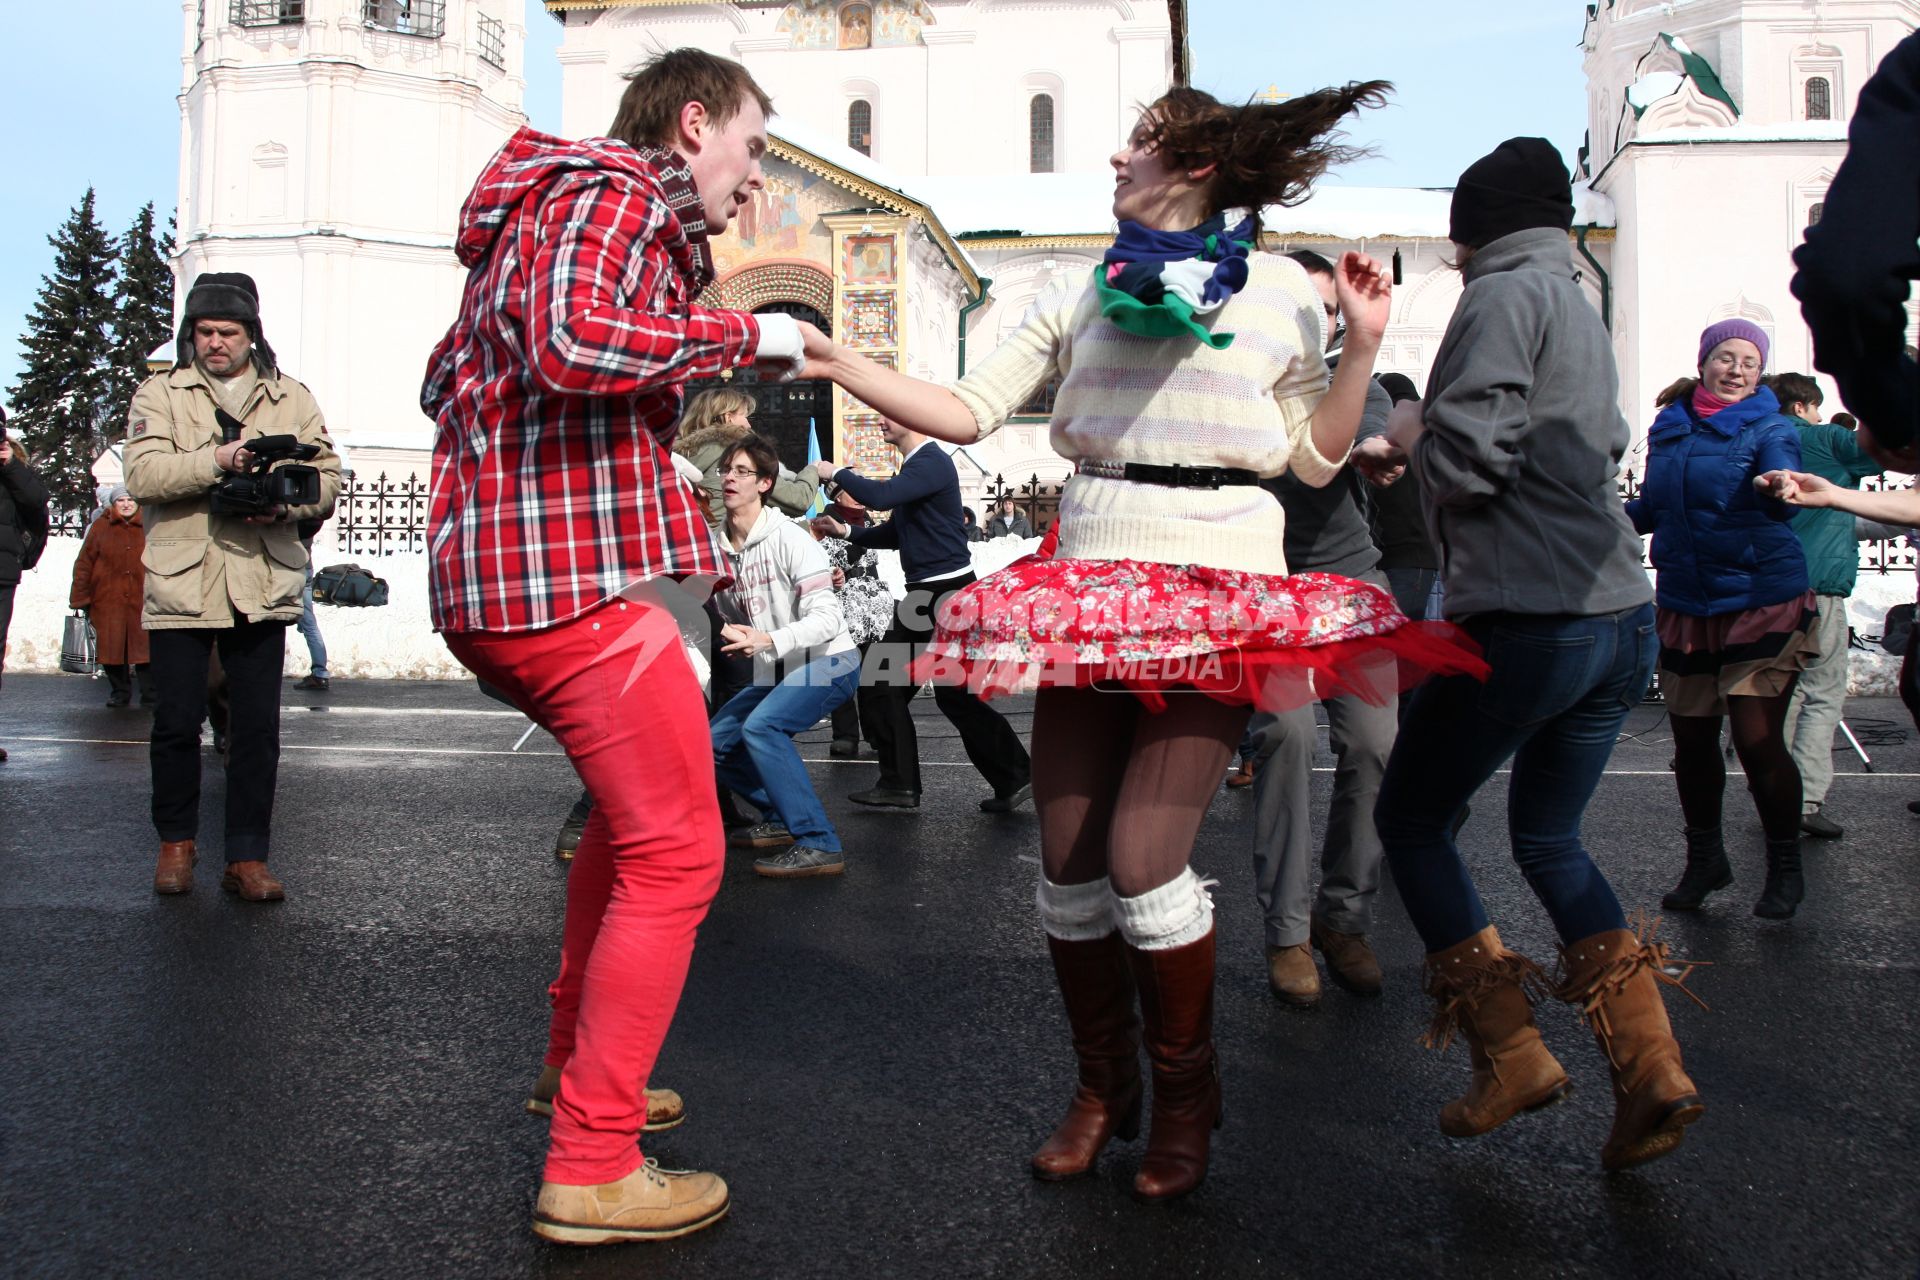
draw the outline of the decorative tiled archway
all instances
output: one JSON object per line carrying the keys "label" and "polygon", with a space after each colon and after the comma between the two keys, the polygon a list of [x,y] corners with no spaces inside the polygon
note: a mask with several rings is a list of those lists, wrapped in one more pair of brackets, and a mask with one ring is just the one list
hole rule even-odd
{"label": "decorative tiled archway", "polygon": [[825,270],[813,263],[794,259],[748,264],[709,287],[700,298],[703,304],[717,308],[751,311],[771,303],[785,302],[806,304],[824,316],[833,315],[833,280]]}

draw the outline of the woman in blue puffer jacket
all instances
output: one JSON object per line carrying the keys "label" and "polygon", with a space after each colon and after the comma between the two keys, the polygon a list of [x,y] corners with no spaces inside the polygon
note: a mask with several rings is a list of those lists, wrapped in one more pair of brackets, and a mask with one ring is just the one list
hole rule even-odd
{"label": "woman in blue puffer jacket", "polygon": [[1698,910],[1708,894],[1734,880],[1721,833],[1725,769],[1720,750],[1721,718],[1726,717],[1767,836],[1767,875],[1754,914],[1773,919],[1790,918],[1803,895],[1799,842],[1801,781],[1784,739],[1784,720],[1799,673],[1818,652],[1812,635],[1817,612],[1801,545],[1788,524],[1795,509],[1755,490],[1754,478],[1775,469],[1800,470],[1798,435],[1770,390],[1761,385],[1769,344],[1764,332],[1744,320],[1711,325],[1701,336],[1698,383],[1680,383],[1651,428],[1643,493],[1627,507],[1636,530],[1653,534],[1660,682],[1674,731],[1676,780],[1686,825],[1687,865],[1679,884],[1662,901],[1671,910]]}

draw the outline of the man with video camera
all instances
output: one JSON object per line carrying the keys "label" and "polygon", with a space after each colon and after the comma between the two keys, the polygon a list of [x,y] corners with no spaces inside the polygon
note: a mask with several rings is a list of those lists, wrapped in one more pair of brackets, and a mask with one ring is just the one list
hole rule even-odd
{"label": "man with video camera", "polygon": [[280,901],[285,889],[266,868],[279,749],[279,702],[286,630],[300,619],[307,558],[298,523],[331,514],[341,471],[318,406],[306,386],[280,371],[261,328],[257,286],[245,273],[206,273],[197,278],[188,294],[174,369],[147,379],[132,398],[125,454],[125,487],[147,509],[143,627],[151,633],[152,674],[158,698],[150,747],[153,818],[161,843],[153,887],[161,894],[186,893],[192,886],[200,795],[199,733],[207,711],[208,662],[217,645],[230,699],[223,887],[249,901]]}

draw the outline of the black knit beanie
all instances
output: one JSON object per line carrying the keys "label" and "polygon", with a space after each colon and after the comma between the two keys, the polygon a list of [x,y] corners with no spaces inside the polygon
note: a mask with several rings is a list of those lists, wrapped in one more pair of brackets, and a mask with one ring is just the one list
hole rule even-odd
{"label": "black knit beanie", "polygon": [[197,277],[188,291],[177,347],[176,367],[185,367],[193,362],[192,330],[196,321],[204,319],[233,321],[245,325],[251,338],[256,366],[264,373],[271,374],[277,368],[277,361],[264,336],[259,313],[258,288],[252,277],[244,273],[205,273]]}
{"label": "black knit beanie", "polygon": [[1519,137],[1502,142],[1493,152],[1470,165],[1460,177],[1452,199],[1449,237],[1456,243],[1477,249],[1513,232],[1539,228],[1571,229],[1574,212],[1569,174],[1556,148],[1542,137]]}

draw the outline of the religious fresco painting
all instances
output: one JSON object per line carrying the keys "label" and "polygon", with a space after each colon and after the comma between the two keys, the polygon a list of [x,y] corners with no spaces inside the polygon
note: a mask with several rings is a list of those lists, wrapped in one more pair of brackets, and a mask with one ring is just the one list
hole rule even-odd
{"label": "religious fresco painting", "polygon": [[863,3],[852,3],[844,6],[839,13],[839,49],[864,49],[872,46],[872,13],[870,5]]}
{"label": "religious fresco painting", "polygon": [[843,255],[841,278],[849,286],[893,284],[896,280],[895,243],[893,236],[851,236],[846,239]]}
{"label": "religious fresco painting", "polygon": [[936,20],[925,0],[878,0],[874,10],[873,47],[904,47],[922,44],[922,31],[927,26],[936,25]]}
{"label": "religious fresco painting", "polygon": [[775,29],[790,36],[793,49],[852,49],[906,47],[922,44],[922,31],[937,22],[926,0],[796,0],[783,10]]}
{"label": "religious fresco painting", "polygon": [[737,212],[729,231],[713,243],[717,267],[723,274],[762,259],[804,257],[815,259],[827,270],[831,270],[830,251],[820,217],[844,208],[848,195],[824,179],[787,163],[768,161],[765,172],[765,183]]}

